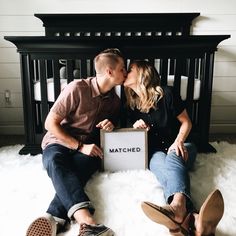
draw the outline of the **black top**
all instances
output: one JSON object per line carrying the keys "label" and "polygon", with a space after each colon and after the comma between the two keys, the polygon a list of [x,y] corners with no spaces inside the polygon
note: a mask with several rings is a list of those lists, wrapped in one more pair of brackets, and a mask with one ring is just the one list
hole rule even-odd
{"label": "black top", "polygon": [[156,110],[152,109],[147,113],[140,112],[138,109],[131,110],[130,108],[128,111],[130,120],[132,124],[139,119],[145,120],[143,121],[150,126],[150,130],[148,132],[148,146],[149,154],[151,154],[155,151],[160,150],[166,152],[168,148],[173,142],[177,134],[178,128],[179,128],[178,123],[177,116],[182,113],[185,108],[184,102],[182,100],[180,96],[175,96],[173,92],[171,87],[162,87],[164,94],[163,98],[158,102]]}

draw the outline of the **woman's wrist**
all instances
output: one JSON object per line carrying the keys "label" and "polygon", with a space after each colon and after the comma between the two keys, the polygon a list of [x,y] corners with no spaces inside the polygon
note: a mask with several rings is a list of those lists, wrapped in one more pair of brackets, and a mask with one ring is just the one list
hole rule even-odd
{"label": "woman's wrist", "polygon": [[180,132],[177,136],[175,140],[175,142],[182,143],[186,142],[185,141],[184,135],[185,136],[183,132]]}
{"label": "woman's wrist", "polygon": [[183,145],[184,144],[184,140],[181,138],[176,138],[175,141],[176,144],[179,145],[177,144]]}

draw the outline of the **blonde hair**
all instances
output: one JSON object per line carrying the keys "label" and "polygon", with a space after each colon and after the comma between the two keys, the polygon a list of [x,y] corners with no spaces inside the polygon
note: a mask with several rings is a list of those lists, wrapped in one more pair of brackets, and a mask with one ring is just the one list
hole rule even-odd
{"label": "blonde hair", "polygon": [[108,48],[98,54],[94,59],[94,65],[96,73],[103,73],[105,68],[108,66],[112,69],[116,69],[115,68],[118,63],[120,59],[123,59],[123,57],[119,49],[115,48]]}
{"label": "blonde hair", "polygon": [[148,61],[142,60],[137,60],[132,62],[129,66],[130,69],[132,66],[136,66],[139,73],[139,78],[136,79],[138,80],[137,85],[138,95],[130,88],[125,88],[125,90],[127,101],[127,105],[132,109],[136,108],[140,110],[142,112],[148,113],[149,112],[151,108],[156,109],[158,101],[164,96],[164,94],[163,90],[160,86],[160,77],[157,71],[154,66],[151,65]]}

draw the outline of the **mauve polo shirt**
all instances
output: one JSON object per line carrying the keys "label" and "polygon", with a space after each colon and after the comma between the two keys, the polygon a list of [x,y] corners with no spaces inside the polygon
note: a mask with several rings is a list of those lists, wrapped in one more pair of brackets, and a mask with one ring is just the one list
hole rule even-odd
{"label": "mauve polo shirt", "polygon": [[[99,90],[96,77],[92,77],[85,79],[75,80],[71,82],[64,88],[50,110],[63,118],[61,123],[62,127],[66,130],[66,132],[78,140],[82,141],[84,143],[95,143],[100,146],[100,129],[95,127],[99,122],[105,119],[109,119],[115,126],[118,121],[120,109],[120,99],[113,89],[106,94],[101,94]],[[42,148],[44,149],[47,145],[55,143],[60,144],[66,146],[61,140],[57,139],[54,135],[47,131],[42,141]]]}

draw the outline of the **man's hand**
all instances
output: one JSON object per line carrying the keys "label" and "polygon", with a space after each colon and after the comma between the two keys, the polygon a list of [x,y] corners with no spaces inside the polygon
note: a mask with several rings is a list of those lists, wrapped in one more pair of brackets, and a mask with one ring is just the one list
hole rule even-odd
{"label": "man's hand", "polygon": [[89,155],[87,156],[97,157],[97,156],[101,158],[102,160],[103,156],[103,151],[95,144],[83,144],[83,145],[80,149],[79,151],[84,154]]}
{"label": "man's hand", "polygon": [[112,122],[107,119],[104,120],[100,122],[95,126],[98,128],[100,128],[107,131],[112,131],[114,128],[114,124],[113,126]]}

